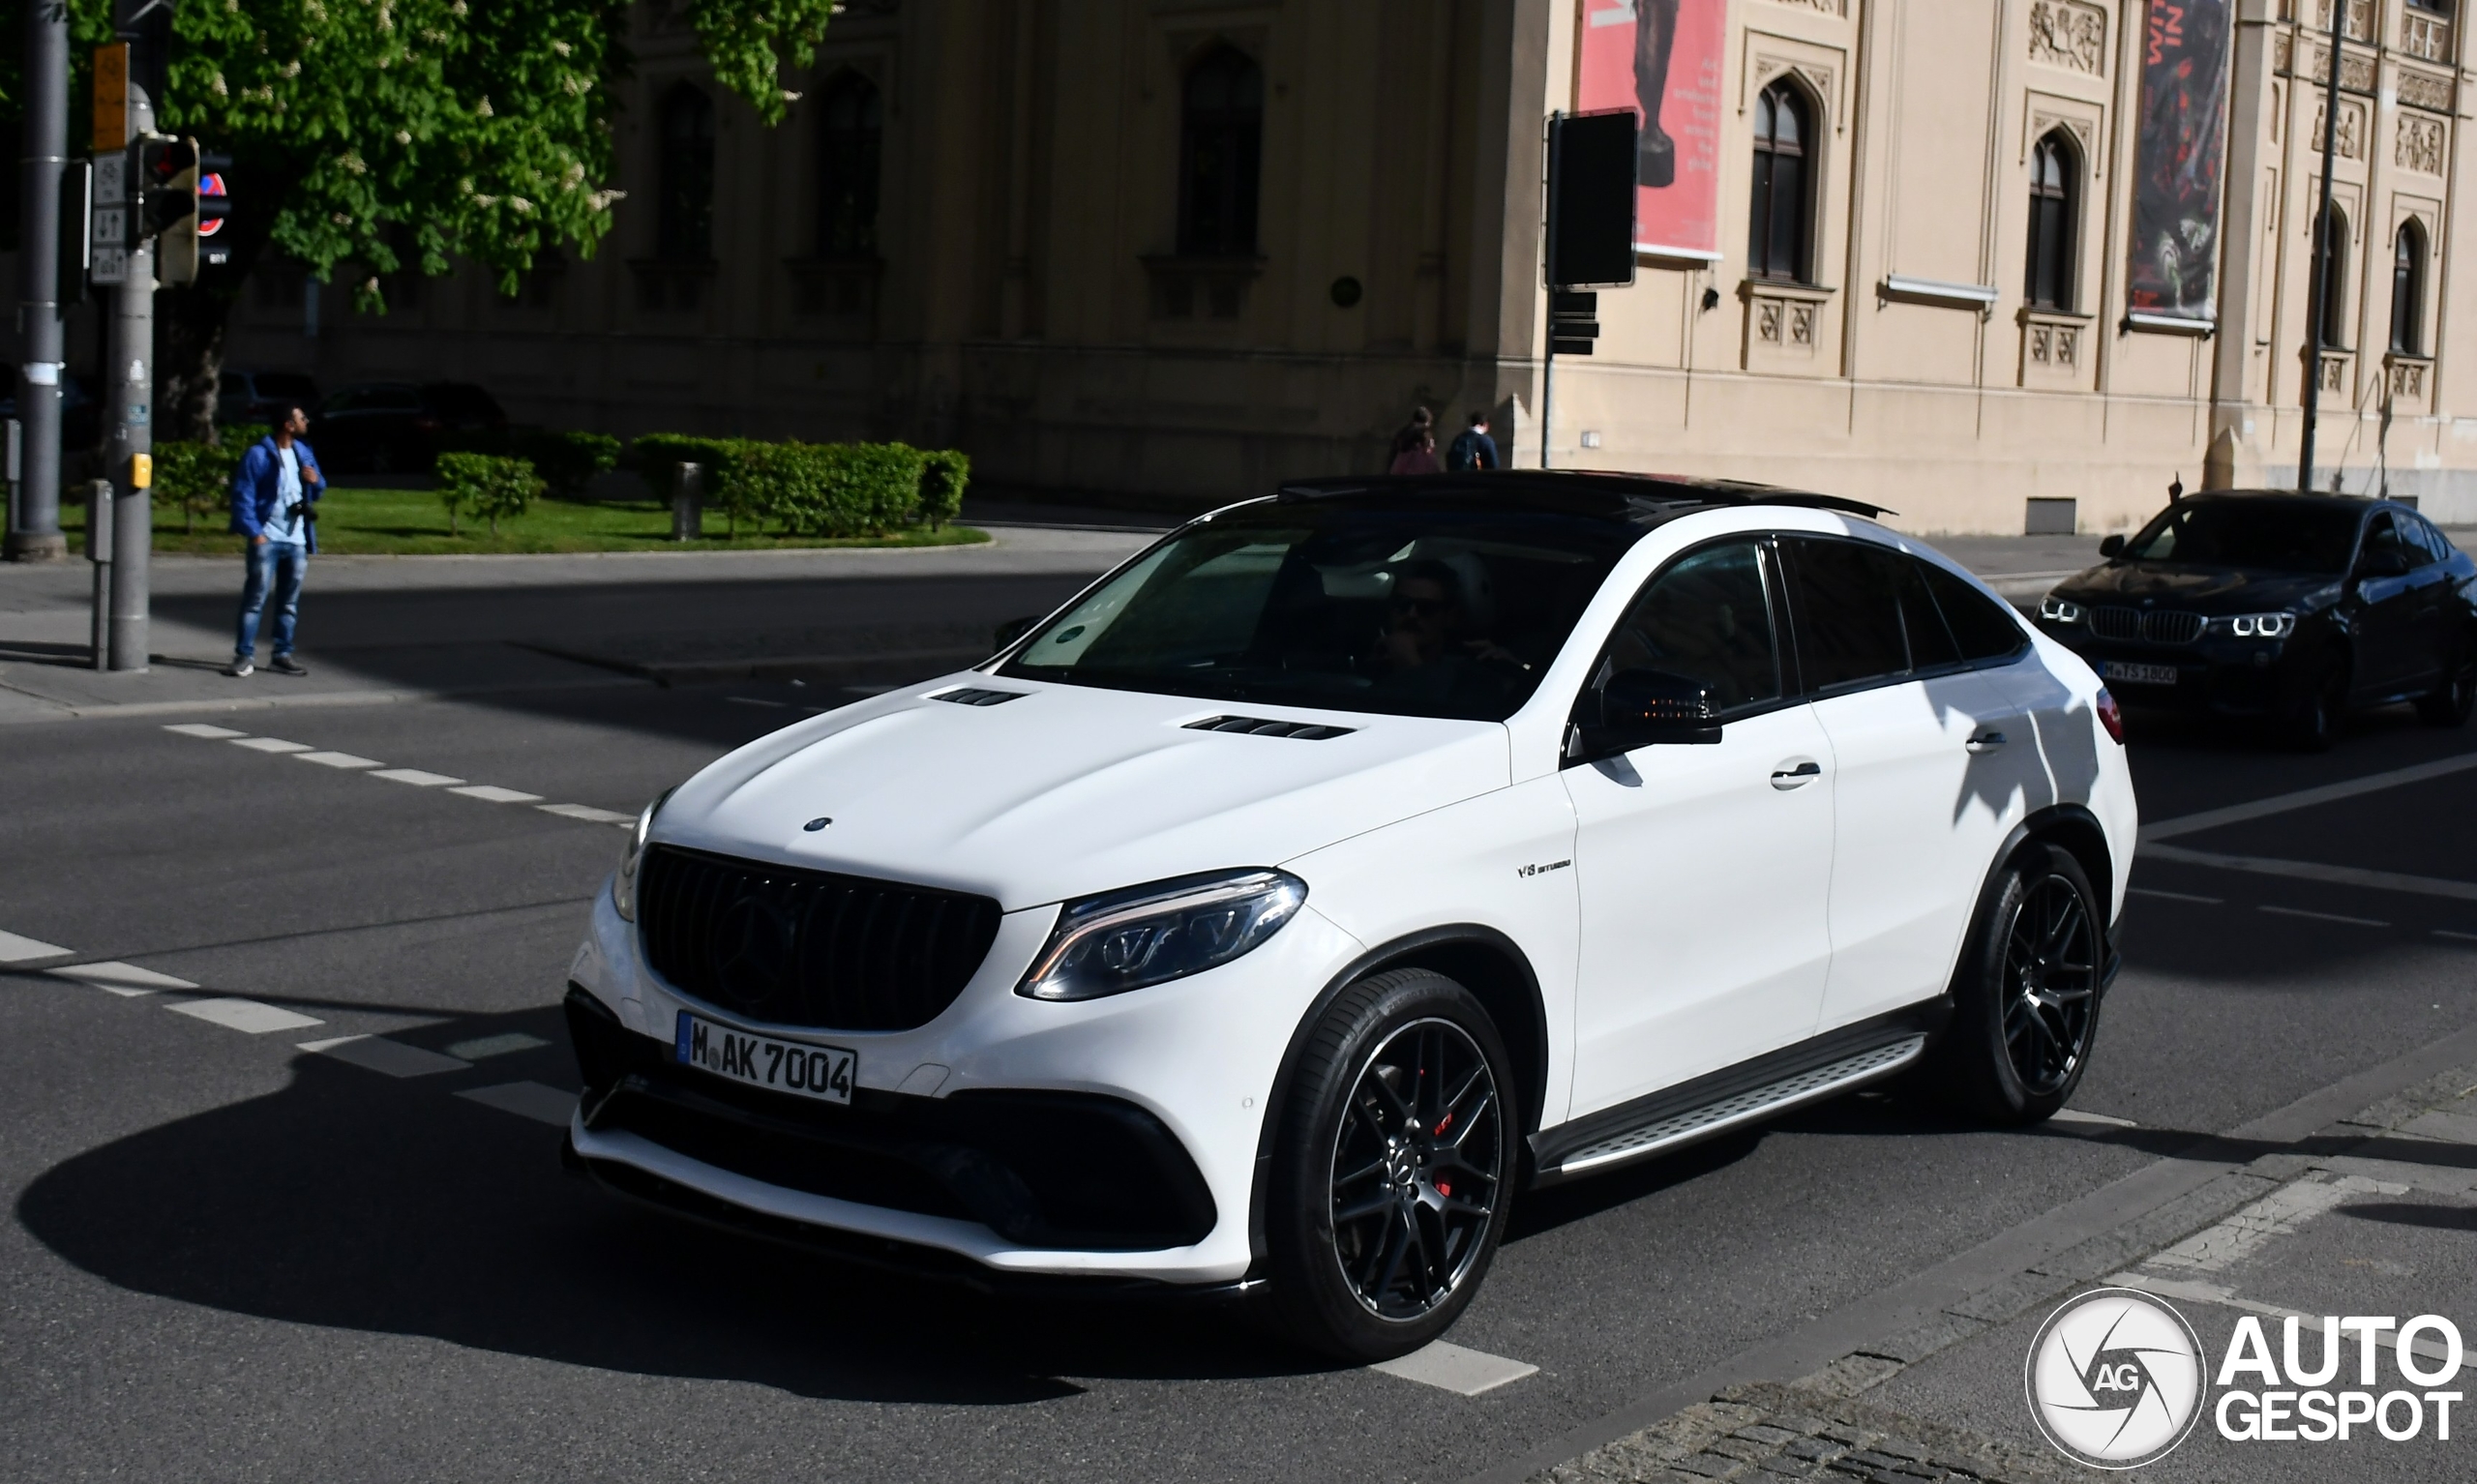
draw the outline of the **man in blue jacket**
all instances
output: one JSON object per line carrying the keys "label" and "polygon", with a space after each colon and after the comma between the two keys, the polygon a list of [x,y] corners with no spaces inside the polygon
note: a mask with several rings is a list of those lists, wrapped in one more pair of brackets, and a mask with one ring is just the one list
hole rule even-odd
{"label": "man in blue jacket", "polygon": [[325,488],[312,450],[302,439],[308,421],[301,407],[288,408],[275,431],[246,452],[233,480],[230,530],[247,538],[244,553],[249,568],[240,604],[234,662],[223,672],[235,678],[254,674],[255,640],[261,614],[272,595],[276,608],[269,668],[292,676],[308,672],[293,657],[297,610],[309,554],[316,549],[313,506]]}

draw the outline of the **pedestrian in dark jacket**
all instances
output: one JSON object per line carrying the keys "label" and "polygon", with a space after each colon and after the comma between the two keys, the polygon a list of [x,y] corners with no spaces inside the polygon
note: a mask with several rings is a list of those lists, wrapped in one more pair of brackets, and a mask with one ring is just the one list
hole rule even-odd
{"label": "pedestrian in dark jacket", "polygon": [[1440,472],[1442,467],[1437,457],[1433,426],[1433,415],[1425,406],[1416,407],[1410,421],[1393,437],[1388,473],[1394,475],[1420,475]]}
{"label": "pedestrian in dark jacket", "polygon": [[1451,472],[1497,469],[1502,466],[1500,453],[1489,432],[1489,422],[1485,411],[1475,411],[1470,414],[1466,430],[1456,436],[1448,448],[1445,467]]}
{"label": "pedestrian in dark jacket", "polygon": [[248,568],[238,616],[234,661],[223,673],[243,678],[254,672],[255,640],[262,613],[272,597],[275,607],[270,669],[292,676],[308,672],[293,657],[298,604],[309,555],[316,549],[314,506],[325,487],[312,449],[303,439],[308,421],[302,408],[289,407],[275,431],[247,451],[236,472],[231,490],[231,531],[247,538],[243,552]]}

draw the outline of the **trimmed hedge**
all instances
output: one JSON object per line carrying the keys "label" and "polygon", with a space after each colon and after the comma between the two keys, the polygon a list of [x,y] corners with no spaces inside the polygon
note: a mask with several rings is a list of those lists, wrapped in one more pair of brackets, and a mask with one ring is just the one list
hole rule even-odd
{"label": "trimmed hedge", "polygon": [[471,453],[440,453],[436,464],[438,493],[450,517],[450,536],[459,535],[458,519],[460,513],[487,518],[491,534],[496,537],[501,517],[519,518],[546,489],[529,460]]}
{"label": "trimmed hedge", "polygon": [[935,530],[958,514],[970,473],[970,460],[968,455],[956,450],[928,450],[921,453],[922,465],[919,483],[918,514]]}
{"label": "trimmed hedge", "polygon": [[623,446],[618,438],[596,432],[552,430],[530,426],[516,426],[501,430],[489,430],[452,435],[443,446],[453,451],[521,459],[529,461],[543,480],[550,497],[572,501],[584,499],[591,478],[616,465]]}
{"label": "trimmed hedge", "polygon": [[694,462],[706,469],[705,503],[726,513],[733,535],[741,519],[804,536],[846,537],[879,534],[914,522],[940,528],[959,509],[970,467],[967,456],[955,451],[923,451],[905,444],[770,442],[658,434],[636,439],[630,455],[656,499],[670,499],[679,464]]}

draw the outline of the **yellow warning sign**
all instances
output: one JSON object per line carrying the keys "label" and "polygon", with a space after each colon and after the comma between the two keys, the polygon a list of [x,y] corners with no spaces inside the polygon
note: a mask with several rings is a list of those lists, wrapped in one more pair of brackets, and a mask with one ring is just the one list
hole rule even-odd
{"label": "yellow warning sign", "polygon": [[115,43],[95,48],[93,71],[93,148],[98,152],[122,150],[129,144],[129,44]]}

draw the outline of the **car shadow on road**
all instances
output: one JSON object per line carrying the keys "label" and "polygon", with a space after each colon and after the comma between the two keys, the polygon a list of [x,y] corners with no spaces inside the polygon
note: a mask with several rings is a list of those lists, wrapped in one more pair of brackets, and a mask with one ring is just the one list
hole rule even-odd
{"label": "car shadow on road", "polygon": [[[506,1079],[484,1071],[399,1082],[306,1053],[285,1090],[155,1127],[66,1160],[34,1179],[15,1206],[21,1225],[64,1260],[119,1287],[235,1314],[343,1329],[432,1337],[467,1347],[643,1376],[746,1381],[815,1399],[958,1406],[1019,1406],[1078,1394],[1072,1376],[1182,1380],[1290,1375],[1328,1368],[1222,1310],[1181,1304],[1006,1297],[855,1268],[635,1206],[560,1169],[558,1130],[452,1095]],[[461,1021],[459,1034],[546,1029],[542,1012]]]}

